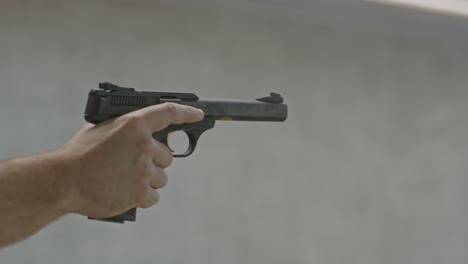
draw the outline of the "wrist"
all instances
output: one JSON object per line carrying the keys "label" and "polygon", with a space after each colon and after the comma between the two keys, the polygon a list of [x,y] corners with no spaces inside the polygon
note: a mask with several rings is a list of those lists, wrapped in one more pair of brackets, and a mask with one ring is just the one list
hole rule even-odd
{"label": "wrist", "polygon": [[63,215],[69,213],[73,213],[77,211],[77,194],[73,182],[74,175],[76,170],[73,165],[73,161],[60,149],[43,154],[47,169],[46,169],[50,178],[50,187],[53,194],[52,202],[59,213]]}

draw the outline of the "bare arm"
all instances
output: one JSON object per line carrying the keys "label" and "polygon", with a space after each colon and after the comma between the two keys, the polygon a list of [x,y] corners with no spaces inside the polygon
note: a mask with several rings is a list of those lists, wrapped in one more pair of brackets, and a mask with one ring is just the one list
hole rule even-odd
{"label": "bare arm", "polygon": [[66,193],[64,177],[63,176],[66,170],[65,163],[59,156],[54,153],[44,153],[26,157],[18,158],[6,161],[0,162],[0,212],[1,216],[0,223],[0,246],[4,246],[19,239],[31,234],[43,226],[70,211]]}
{"label": "bare arm", "polygon": [[49,223],[68,213],[77,213],[98,218],[108,217],[122,213],[131,208],[138,207],[147,208],[157,203],[159,199],[156,189],[164,187],[167,182],[167,176],[164,170],[172,163],[172,154],[165,146],[152,139],[151,134],[164,128],[170,124],[196,122],[203,118],[203,112],[187,106],[172,104],[164,104],[146,108],[106,122],[97,126],[87,125],[61,148],[53,151],[4,161],[0,161],[0,247],[7,245],[31,235]]}

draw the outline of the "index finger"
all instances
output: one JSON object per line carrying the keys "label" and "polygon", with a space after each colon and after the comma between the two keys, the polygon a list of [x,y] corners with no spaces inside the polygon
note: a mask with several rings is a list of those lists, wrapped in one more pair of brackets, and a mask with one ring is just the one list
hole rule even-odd
{"label": "index finger", "polygon": [[204,114],[202,110],[190,106],[174,103],[166,103],[152,106],[140,110],[144,117],[145,121],[153,132],[156,132],[161,130],[172,124],[192,123],[200,121],[204,118]]}

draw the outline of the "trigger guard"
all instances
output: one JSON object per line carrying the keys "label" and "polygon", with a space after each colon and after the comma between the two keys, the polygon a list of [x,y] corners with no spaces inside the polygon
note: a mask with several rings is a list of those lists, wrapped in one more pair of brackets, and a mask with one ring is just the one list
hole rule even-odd
{"label": "trigger guard", "polygon": [[189,141],[189,145],[186,151],[182,154],[175,154],[172,156],[177,157],[186,157],[192,154],[194,151],[196,147],[198,140],[200,136],[204,131],[189,131],[183,130],[188,137]]}
{"label": "trigger guard", "polygon": [[175,155],[173,151],[173,157],[186,157],[192,154],[196,148],[199,137],[206,131],[214,127],[215,123],[215,120],[209,119],[205,119],[199,122],[191,124],[183,124],[171,125],[161,131],[155,132],[151,135],[154,139],[170,148],[168,141],[168,137],[169,133],[176,131],[184,131],[188,137],[189,141],[189,145],[185,153],[181,154],[176,154]]}

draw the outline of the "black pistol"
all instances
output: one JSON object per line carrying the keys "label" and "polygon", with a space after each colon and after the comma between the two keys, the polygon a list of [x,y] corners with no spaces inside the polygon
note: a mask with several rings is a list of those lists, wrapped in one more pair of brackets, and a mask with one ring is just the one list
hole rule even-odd
{"label": "black pistol", "polygon": [[[197,144],[199,138],[205,131],[213,128],[217,120],[248,121],[262,121],[281,122],[286,120],[287,116],[287,106],[280,94],[275,93],[271,93],[270,96],[259,98],[255,100],[233,100],[201,99],[192,93],[155,92],[137,91],[133,88],[121,87],[107,82],[99,83],[99,89],[90,91],[84,115],[86,121],[95,124],[108,120],[145,107],[169,102],[192,106],[200,109],[204,111],[204,120],[195,123],[171,125],[163,130],[153,134],[154,139],[168,146],[168,137],[170,133],[177,131],[181,131],[185,132],[188,138],[188,147],[185,152],[178,154],[173,154],[174,157],[187,157],[193,153]],[[136,207],[125,213],[110,218],[94,219],[98,220],[119,223],[124,223],[124,221],[135,221],[136,217]]]}

